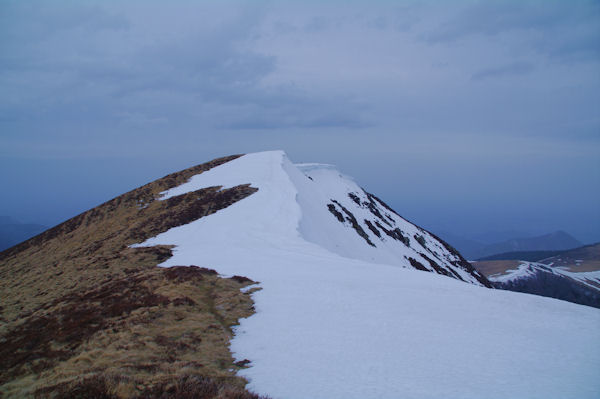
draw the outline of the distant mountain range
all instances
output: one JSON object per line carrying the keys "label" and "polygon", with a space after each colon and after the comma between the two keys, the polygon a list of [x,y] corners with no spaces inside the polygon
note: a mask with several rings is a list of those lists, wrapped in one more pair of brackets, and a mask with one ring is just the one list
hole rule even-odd
{"label": "distant mountain range", "polygon": [[568,251],[570,250],[557,250],[555,251],[516,251],[506,252],[498,254],[488,256],[475,260],[478,261],[508,260],[534,261],[533,262],[552,257]]}
{"label": "distant mountain range", "polygon": [[6,216],[0,216],[0,251],[11,247],[36,235],[46,230],[49,227],[37,224],[25,224]]}
{"label": "distant mountain range", "polygon": [[[483,242],[463,237],[450,233],[440,233],[441,238],[442,237],[468,259],[474,260],[476,259],[480,260],[491,256],[513,252],[534,251],[559,251],[571,249],[583,246],[583,244],[571,235],[563,231],[557,231],[548,234],[532,237],[518,237],[505,239],[497,242]],[[552,256],[556,253],[548,253],[547,256]]]}

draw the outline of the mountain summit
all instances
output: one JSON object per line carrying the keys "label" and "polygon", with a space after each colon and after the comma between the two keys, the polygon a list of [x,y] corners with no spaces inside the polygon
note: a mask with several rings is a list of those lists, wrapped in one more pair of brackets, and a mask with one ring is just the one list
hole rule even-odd
{"label": "mountain summit", "polygon": [[600,391],[597,373],[600,356],[598,330],[600,313],[597,309],[548,298],[486,288],[491,284],[450,246],[407,220],[331,166],[318,164],[293,164],[282,151],[274,151],[221,158],[165,177],[109,201],[0,254],[0,293],[3,299],[0,356],[0,391],[8,397],[86,397],[170,398],[201,391],[209,398],[256,398],[243,388],[276,398],[424,398],[461,397],[594,398]]}
{"label": "mountain summit", "polygon": [[[323,249],[347,258],[397,266],[436,273],[470,283],[490,287],[489,281],[477,271],[454,249],[432,234],[404,219],[377,197],[364,191],[350,178],[341,174],[334,166],[323,164],[293,164],[281,150],[246,155],[221,166],[217,169],[195,176],[187,183],[162,193],[161,201],[209,186],[217,186],[227,189],[249,183],[258,190],[251,198],[225,211],[218,225],[204,226],[206,222],[148,241],[142,245],[151,245],[157,241],[172,242],[178,246],[176,252],[193,254],[196,241],[218,240],[232,247],[274,247],[289,248],[291,244],[298,245],[314,244]],[[198,230],[186,231],[193,228]]]}

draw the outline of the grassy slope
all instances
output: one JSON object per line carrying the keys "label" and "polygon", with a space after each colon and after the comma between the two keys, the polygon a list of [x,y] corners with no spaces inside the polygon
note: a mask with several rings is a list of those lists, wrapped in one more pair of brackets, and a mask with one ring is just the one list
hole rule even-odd
{"label": "grassy slope", "polygon": [[488,260],[484,261],[477,261],[471,262],[474,267],[483,274],[487,277],[498,274],[505,274],[509,270],[517,268],[521,262],[518,260]]}
{"label": "grassy slope", "polygon": [[128,248],[133,244],[226,207],[256,191],[247,184],[219,191],[217,187],[199,190],[162,201],[157,200],[160,192],[181,184],[196,174],[236,158],[232,156],[215,160],[165,177],[107,202],[0,254],[0,396],[7,397],[238,397],[255,397],[242,389],[246,382],[233,373],[244,364],[235,365],[227,344],[233,333],[231,328],[239,319],[253,314],[253,305],[249,293],[240,293],[240,288],[252,283],[244,278],[223,279],[209,269],[197,267],[159,268],[155,266],[172,255],[169,247]]}
{"label": "grassy slope", "polygon": [[554,257],[544,259],[539,262],[547,264],[551,264],[556,267],[563,267],[572,272],[587,272],[600,270],[600,243],[589,245],[566,251]]}

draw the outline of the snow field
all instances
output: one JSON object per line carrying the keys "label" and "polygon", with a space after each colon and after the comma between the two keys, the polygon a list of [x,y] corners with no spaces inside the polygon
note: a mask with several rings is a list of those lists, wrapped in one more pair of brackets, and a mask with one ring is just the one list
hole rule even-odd
{"label": "snow field", "polygon": [[[243,275],[260,282],[261,290],[254,293],[256,314],[242,321],[230,346],[237,359],[251,359],[251,367],[239,372],[251,382],[248,389],[277,398],[589,398],[600,396],[600,312],[596,309],[542,297],[483,288],[443,276],[402,268],[397,264],[385,264],[391,250],[382,255],[356,248],[360,241],[343,246],[336,239],[336,233],[361,240],[319,207],[322,198],[310,197],[311,189],[329,197],[330,189],[313,188],[300,170],[291,164],[282,151],[249,154],[194,177],[188,183],[164,193],[166,197],[205,187],[221,185],[227,187],[248,183],[259,188],[258,192],[214,214],[168,231],[139,245],[176,244],[173,257],[160,266],[193,264],[213,268],[225,275]],[[327,168],[313,166],[309,174],[328,176],[326,184],[342,193],[352,181],[342,178],[336,183]]]}

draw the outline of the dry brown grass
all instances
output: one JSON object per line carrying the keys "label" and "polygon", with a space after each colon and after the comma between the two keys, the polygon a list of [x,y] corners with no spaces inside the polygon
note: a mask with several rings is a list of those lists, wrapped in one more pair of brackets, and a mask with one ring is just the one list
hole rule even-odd
{"label": "dry brown grass", "polygon": [[[170,247],[128,248],[133,244],[226,207],[256,191],[247,185],[221,190],[217,187],[200,190],[163,201],[157,201],[160,192],[183,183],[194,175],[235,158],[235,156],[216,160],[166,177],[127,193],[78,216],[24,243],[0,253],[0,397],[90,397],[92,390],[99,389],[97,397],[184,397],[182,392],[202,385],[219,387],[209,397],[227,397],[251,398],[244,390],[245,380],[235,376],[236,366],[227,346],[232,334],[231,328],[240,318],[252,315],[253,305],[249,294],[239,290],[253,282],[242,278],[222,279],[213,270],[188,265],[171,269],[157,268],[157,264],[171,256]],[[233,396],[217,396],[229,391],[238,393]]]}
{"label": "dry brown grass", "polygon": [[[266,399],[266,398],[232,386],[226,381],[194,375],[184,375],[179,377],[157,383],[140,389],[134,398],[153,399],[165,399],[170,398],[187,399]],[[132,383],[131,378],[115,375],[98,374],[93,376],[83,378],[76,382],[63,384],[52,388],[52,393],[55,399],[116,399],[120,397],[119,386],[126,382]],[[34,397],[43,399],[48,392],[40,391]]]}
{"label": "dry brown grass", "polygon": [[571,272],[577,273],[582,272],[594,272],[600,270],[600,260],[583,260],[583,262],[577,262],[573,261],[573,262],[567,265],[561,265],[560,263],[552,266],[566,267],[564,268]]}
{"label": "dry brown grass", "polygon": [[572,272],[591,272],[600,270],[600,243],[589,245],[571,250],[556,256],[542,260],[541,262],[547,264],[552,263],[552,266],[557,267],[563,267]]}
{"label": "dry brown grass", "polygon": [[501,274],[505,274],[509,270],[517,268],[521,261],[515,260],[494,260],[492,261],[480,261],[472,262],[472,264],[476,269],[487,277],[494,275]]}

